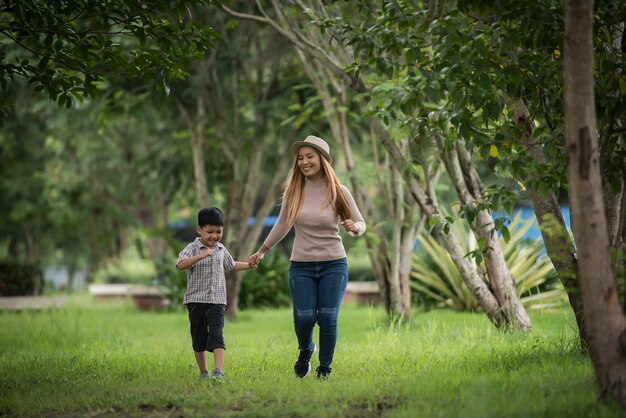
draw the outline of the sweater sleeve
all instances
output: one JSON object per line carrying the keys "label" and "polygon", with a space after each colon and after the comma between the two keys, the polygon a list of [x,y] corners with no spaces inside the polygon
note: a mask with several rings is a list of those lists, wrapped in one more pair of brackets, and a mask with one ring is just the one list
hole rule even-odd
{"label": "sweater sleeve", "polygon": [[355,225],[358,229],[358,233],[354,234],[355,233],[348,233],[352,236],[362,236],[366,229],[366,225],[364,220],[355,202],[353,197],[350,192],[346,187],[342,185],[342,188],[350,207],[351,218]]}
{"label": "sweater sleeve", "polygon": [[289,231],[286,224],[287,218],[287,211],[284,205],[281,205],[279,216],[275,224],[272,228],[270,232],[264,242],[263,245],[270,249],[280,242],[287,234]]}

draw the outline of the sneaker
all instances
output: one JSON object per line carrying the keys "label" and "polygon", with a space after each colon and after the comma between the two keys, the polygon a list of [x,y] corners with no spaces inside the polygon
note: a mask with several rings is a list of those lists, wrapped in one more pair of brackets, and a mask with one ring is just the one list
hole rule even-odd
{"label": "sneaker", "polygon": [[332,372],[332,368],[319,366],[316,370],[316,376],[318,379],[322,379],[324,380],[329,378]]}
{"label": "sneaker", "polygon": [[311,368],[310,361],[312,356],[316,350],[316,346],[311,350],[300,350],[298,359],[294,365],[294,371],[298,377],[303,378],[307,376],[310,372]]}
{"label": "sneaker", "polygon": [[202,380],[211,378],[211,374],[207,371],[200,373],[200,379],[202,379]]}
{"label": "sneaker", "polygon": [[211,379],[212,381],[223,382],[225,377],[223,373],[219,371],[214,371],[211,375]]}

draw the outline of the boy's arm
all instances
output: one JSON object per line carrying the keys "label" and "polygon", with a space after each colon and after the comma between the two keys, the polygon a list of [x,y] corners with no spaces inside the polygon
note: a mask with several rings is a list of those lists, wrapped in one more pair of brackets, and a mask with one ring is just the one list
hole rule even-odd
{"label": "boy's arm", "polygon": [[233,269],[233,271],[239,271],[243,270],[252,269],[254,268],[249,262],[235,261],[235,265]]}
{"label": "boy's arm", "polygon": [[213,250],[207,248],[206,250],[201,252],[197,255],[181,260],[176,266],[177,269],[182,270],[186,269],[191,266],[195,264],[199,261],[213,254]]}

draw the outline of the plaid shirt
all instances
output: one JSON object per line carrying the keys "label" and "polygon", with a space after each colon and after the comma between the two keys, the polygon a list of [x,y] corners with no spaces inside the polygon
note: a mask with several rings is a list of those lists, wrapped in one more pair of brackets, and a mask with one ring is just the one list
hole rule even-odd
{"label": "plaid shirt", "polygon": [[[235,261],[225,247],[221,243],[217,243],[212,256],[209,256],[199,261],[187,269],[187,289],[184,296],[183,304],[192,303],[227,304],[226,283],[225,274],[234,269],[235,265]],[[197,255],[207,248],[198,237],[180,252],[177,264],[183,260]]]}

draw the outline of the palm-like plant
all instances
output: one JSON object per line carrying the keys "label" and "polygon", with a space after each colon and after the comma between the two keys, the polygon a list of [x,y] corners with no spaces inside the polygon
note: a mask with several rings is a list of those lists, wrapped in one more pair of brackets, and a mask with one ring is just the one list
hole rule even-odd
{"label": "palm-like plant", "polygon": [[[542,244],[540,240],[531,241],[524,239],[524,235],[532,225],[534,219],[524,221],[518,212],[508,229],[512,232],[508,242],[501,237],[500,241],[507,265],[516,284],[517,290],[525,307],[535,309],[559,306],[565,301],[566,294],[559,282],[549,283],[549,279],[555,272],[548,257],[541,254]],[[469,311],[479,311],[480,307],[476,299],[464,282],[459,272],[448,253],[433,237],[425,233],[418,238],[423,249],[413,255],[411,288],[434,302],[437,306]],[[477,249],[477,242],[464,222],[454,222],[449,232],[456,234],[467,253]],[[483,261],[477,267],[484,272]]]}

